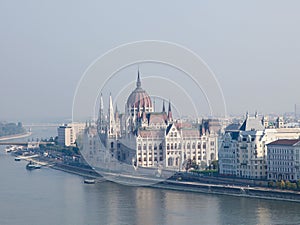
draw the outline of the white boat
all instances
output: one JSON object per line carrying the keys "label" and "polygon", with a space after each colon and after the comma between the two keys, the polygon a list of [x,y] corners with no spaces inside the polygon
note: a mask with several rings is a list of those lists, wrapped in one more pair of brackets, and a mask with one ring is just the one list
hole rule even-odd
{"label": "white boat", "polygon": [[94,184],[97,182],[93,179],[85,179],[84,182],[86,184]]}
{"label": "white boat", "polygon": [[41,167],[41,165],[34,163],[31,161],[26,165],[26,169],[31,170],[36,169],[40,169]]}
{"label": "white boat", "polygon": [[9,153],[17,150],[17,146],[11,145],[10,146],[6,146],[5,150],[7,154],[8,153]]}

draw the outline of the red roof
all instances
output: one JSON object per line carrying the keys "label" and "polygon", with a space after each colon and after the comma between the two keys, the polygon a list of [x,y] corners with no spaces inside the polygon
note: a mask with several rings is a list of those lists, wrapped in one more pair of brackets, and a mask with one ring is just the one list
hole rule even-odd
{"label": "red roof", "polygon": [[269,145],[283,145],[292,146],[299,142],[300,142],[300,140],[298,139],[281,139],[277,140],[268,144]]}

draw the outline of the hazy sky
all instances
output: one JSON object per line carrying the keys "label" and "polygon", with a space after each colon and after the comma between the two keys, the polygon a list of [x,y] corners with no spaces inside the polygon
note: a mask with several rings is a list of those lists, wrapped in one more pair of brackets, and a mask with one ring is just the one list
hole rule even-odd
{"label": "hazy sky", "polygon": [[71,118],[72,102],[77,83],[85,70],[93,60],[112,48],[124,43],[147,39],[154,39],[174,42],[186,46],[198,54],[213,70],[223,89],[229,113],[243,113],[248,110],[253,113],[256,109],[261,113],[293,111],[295,102],[300,105],[300,12],[300,1],[295,1],[182,1],[95,1],[27,1],[1,0],[0,5],[0,120],[20,120],[24,121],[61,118]]}

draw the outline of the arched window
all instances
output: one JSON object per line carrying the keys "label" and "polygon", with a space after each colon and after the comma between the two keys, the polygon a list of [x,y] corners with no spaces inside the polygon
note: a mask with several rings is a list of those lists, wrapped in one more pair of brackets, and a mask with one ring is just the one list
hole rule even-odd
{"label": "arched window", "polygon": [[171,143],[171,149],[173,149],[173,143]]}
{"label": "arched window", "polygon": [[187,149],[190,149],[190,143],[187,143]]}
{"label": "arched window", "polygon": [[167,145],[167,150],[171,149],[170,148],[169,142]]}

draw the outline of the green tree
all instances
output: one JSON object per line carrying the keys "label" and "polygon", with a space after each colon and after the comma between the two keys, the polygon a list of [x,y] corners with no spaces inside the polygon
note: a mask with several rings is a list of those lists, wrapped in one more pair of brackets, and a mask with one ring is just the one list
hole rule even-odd
{"label": "green tree", "polygon": [[214,170],[218,170],[219,166],[218,164],[218,160],[213,160],[211,163],[213,167],[212,169]]}
{"label": "green tree", "polygon": [[297,183],[297,189],[300,190],[300,180],[298,180]]}
{"label": "green tree", "polygon": [[269,181],[268,183],[268,187],[273,188],[274,186],[274,185],[273,181]]}
{"label": "green tree", "polygon": [[290,187],[292,191],[293,190],[296,190],[297,188],[297,184],[295,183],[291,183]]}
{"label": "green tree", "polygon": [[284,180],[281,180],[280,184],[280,188],[283,189],[285,188],[285,184]]}
{"label": "green tree", "polygon": [[279,188],[281,188],[281,182],[279,181],[276,182],[276,187]]}
{"label": "green tree", "polygon": [[285,184],[285,188],[287,189],[291,189],[291,182],[290,181],[286,181]]}

